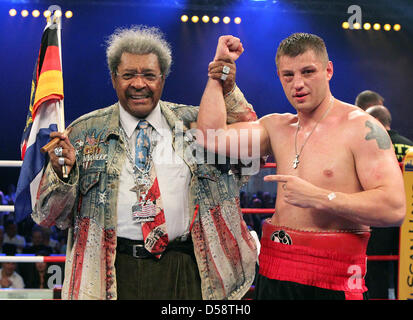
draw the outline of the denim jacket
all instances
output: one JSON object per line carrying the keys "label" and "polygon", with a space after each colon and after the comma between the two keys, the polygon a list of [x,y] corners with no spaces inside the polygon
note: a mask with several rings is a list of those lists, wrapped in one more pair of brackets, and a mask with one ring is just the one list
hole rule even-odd
{"label": "denim jacket", "polygon": [[[126,156],[125,146],[119,133],[119,105],[115,104],[106,108],[97,110],[82,116],[71,124],[72,129],[69,138],[76,151],[76,163],[70,173],[68,182],[60,180],[49,163],[41,180],[35,208],[32,217],[36,223],[48,227],[55,225],[62,229],[69,228],[66,258],[65,276],[62,291],[62,299],[116,299],[116,281],[114,264],[116,252],[117,198],[120,172]],[[241,299],[249,289],[254,279],[257,254],[255,241],[248,231],[239,206],[239,189],[247,179],[238,174],[228,166],[218,166],[195,161],[193,153],[189,152],[193,146],[193,140],[189,128],[196,120],[199,109],[195,107],[160,101],[161,110],[173,132],[173,146],[176,152],[189,166],[191,173],[189,204],[191,215],[191,235],[194,245],[194,250],[200,274],[203,299]],[[229,122],[256,120],[256,114],[236,86],[232,93],[225,97]]]}

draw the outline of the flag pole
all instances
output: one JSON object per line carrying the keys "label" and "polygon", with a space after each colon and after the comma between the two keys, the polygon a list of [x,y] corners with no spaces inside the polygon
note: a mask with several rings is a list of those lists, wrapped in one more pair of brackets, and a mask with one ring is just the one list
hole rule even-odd
{"label": "flag pole", "polygon": [[[54,18],[58,28],[57,37],[58,37],[58,41],[59,55],[61,68],[62,72],[62,77],[63,75],[62,57],[61,46],[61,17],[57,16],[56,17],[56,12],[55,10],[53,19]],[[63,132],[65,129],[64,108],[64,98],[60,100],[59,99],[58,107],[59,121],[58,120],[59,129],[58,127],[59,132]]]}
{"label": "flag pole", "polygon": [[[59,118],[57,123],[58,125],[58,131],[60,132],[64,132],[65,130],[64,106],[64,98],[60,100],[59,100],[56,105],[58,116]],[[62,77],[63,77],[62,53],[61,50],[61,16],[57,16],[56,13],[56,9],[53,14],[53,20],[57,25],[57,34],[58,42],[59,54]],[[68,178],[67,168],[65,164],[62,167],[63,178]]]}

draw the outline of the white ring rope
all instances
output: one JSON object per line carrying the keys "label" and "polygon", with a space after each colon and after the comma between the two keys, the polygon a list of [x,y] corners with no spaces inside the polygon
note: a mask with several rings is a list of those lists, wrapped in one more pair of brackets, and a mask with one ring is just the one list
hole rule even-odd
{"label": "white ring rope", "polygon": [[66,257],[64,255],[48,256],[8,256],[0,255],[0,263],[6,262],[23,263],[32,263],[41,262],[52,263],[65,262]]}
{"label": "white ring rope", "polygon": [[21,167],[23,161],[15,160],[0,160],[0,167]]}

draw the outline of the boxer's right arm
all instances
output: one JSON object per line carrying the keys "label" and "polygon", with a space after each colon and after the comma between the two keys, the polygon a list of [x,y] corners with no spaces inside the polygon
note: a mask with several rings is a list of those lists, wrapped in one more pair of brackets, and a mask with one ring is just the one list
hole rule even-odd
{"label": "boxer's right arm", "polygon": [[[227,124],[228,117],[223,92],[223,82],[217,78],[222,69],[224,61],[228,58],[235,61],[243,51],[242,45],[238,38],[228,36],[224,36],[219,39],[214,62],[210,64],[209,73],[210,77],[201,100],[197,123],[197,142],[201,144],[209,150],[216,153],[224,154],[230,157],[239,158],[244,154],[248,157],[254,156],[259,157],[270,153],[269,137],[263,125],[258,121],[251,121],[249,115],[245,116],[245,120],[231,124]],[[252,154],[257,150],[256,146],[259,146],[259,154]],[[235,77],[235,73],[228,75]]]}

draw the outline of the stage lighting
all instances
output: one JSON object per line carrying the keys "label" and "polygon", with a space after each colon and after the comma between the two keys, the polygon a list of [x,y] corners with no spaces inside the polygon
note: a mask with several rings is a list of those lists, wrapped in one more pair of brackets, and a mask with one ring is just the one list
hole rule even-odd
{"label": "stage lighting", "polygon": [[216,24],[219,23],[220,19],[218,16],[214,16],[212,19],[212,22]]}
{"label": "stage lighting", "polygon": [[353,24],[353,29],[359,30],[361,27],[360,23],[357,22]]}
{"label": "stage lighting", "polygon": [[22,10],[21,13],[22,17],[27,17],[29,14],[28,10]]}
{"label": "stage lighting", "polygon": [[51,16],[51,11],[47,10],[45,10],[43,14],[44,17],[47,18]]}
{"label": "stage lighting", "polygon": [[342,28],[345,29],[349,29],[349,23],[346,21],[342,23]]}
{"label": "stage lighting", "polygon": [[189,18],[187,15],[182,15],[181,18],[182,23],[183,22],[187,22]]}
{"label": "stage lighting", "polygon": [[234,20],[235,25],[236,24],[240,24],[241,22],[241,18],[240,17],[236,17]]}
{"label": "stage lighting", "polygon": [[379,23],[375,23],[373,26],[373,29],[377,31],[381,29],[381,25]]}
{"label": "stage lighting", "polygon": [[371,28],[371,24],[369,23],[364,23],[363,28],[366,30],[370,30]]}
{"label": "stage lighting", "polygon": [[38,18],[40,14],[39,10],[33,10],[32,12],[32,16],[37,18],[37,16]]}
{"label": "stage lighting", "polygon": [[400,31],[401,29],[401,25],[400,24],[396,24],[393,26],[393,30],[396,31]]}
{"label": "stage lighting", "polygon": [[389,24],[385,24],[383,27],[385,31],[390,31],[391,29],[391,25]]}
{"label": "stage lighting", "polygon": [[208,23],[210,19],[209,16],[205,15],[202,17],[202,21],[205,23]]}
{"label": "stage lighting", "polygon": [[230,23],[231,19],[227,16],[226,15],[223,19],[223,23],[227,24]]}
{"label": "stage lighting", "polygon": [[62,11],[60,10],[56,10],[54,14],[56,17],[61,17],[62,15]]}
{"label": "stage lighting", "polygon": [[9,15],[11,16],[15,16],[17,13],[18,12],[14,9],[10,9],[9,11]]}
{"label": "stage lighting", "polygon": [[199,17],[197,16],[192,16],[191,20],[193,23],[197,23],[199,21]]}
{"label": "stage lighting", "polygon": [[66,11],[65,13],[65,17],[68,18],[68,19],[73,17],[73,12],[69,10],[70,11]]}

